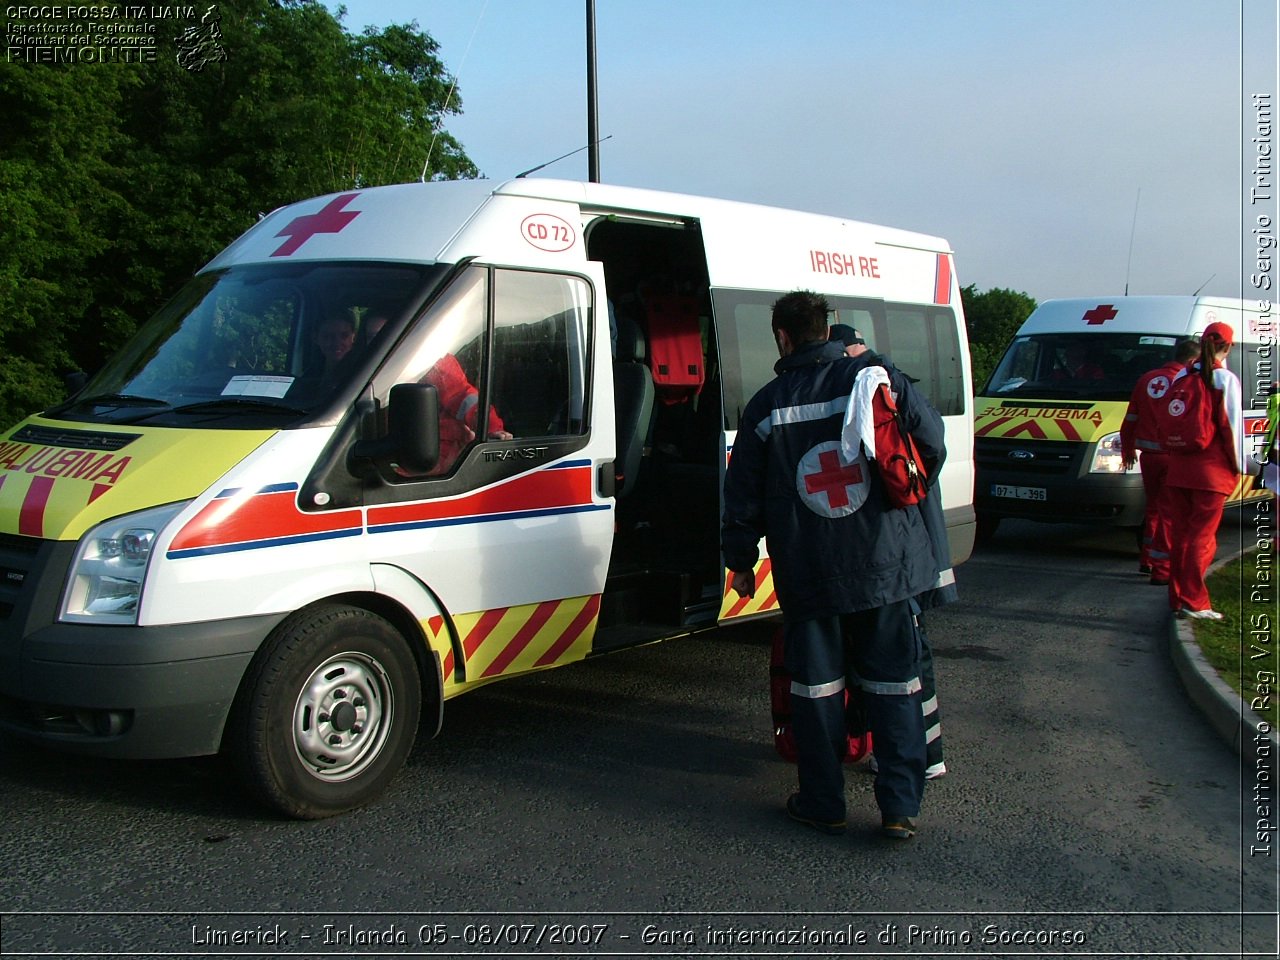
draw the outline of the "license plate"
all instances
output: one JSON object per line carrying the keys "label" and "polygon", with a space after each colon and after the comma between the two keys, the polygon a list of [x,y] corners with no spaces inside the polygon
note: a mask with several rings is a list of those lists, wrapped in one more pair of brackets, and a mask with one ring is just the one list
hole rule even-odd
{"label": "license plate", "polygon": [[996,497],[1045,501],[1047,497],[1045,488],[1018,486],[1010,486],[993,484],[991,489],[992,495]]}

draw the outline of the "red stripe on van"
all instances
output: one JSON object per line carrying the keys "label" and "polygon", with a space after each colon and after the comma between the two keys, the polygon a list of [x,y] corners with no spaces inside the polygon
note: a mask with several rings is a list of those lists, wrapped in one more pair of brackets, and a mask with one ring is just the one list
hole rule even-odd
{"label": "red stripe on van", "polygon": [[595,622],[600,605],[600,594],[589,597],[582,610],[556,642],[536,661],[535,666],[545,666],[553,663]]}
{"label": "red stripe on van", "polygon": [[975,437],[980,436],[985,436],[1000,427],[1012,421],[1017,418],[1010,416],[1004,416],[996,419],[975,430]]}
{"label": "red stripe on van", "polygon": [[1062,431],[1066,439],[1078,441],[1084,439],[1077,430],[1071,420],[1064,418],[1056,418],[1055,422]]}
{"label": "red stripe on van", "polygon": [[501,674],[519,654],[527,647],[558,608],[563,601],[543,601],[538,605],[530,617],[503,650],[480,675],[485,677]]}
{"label": "red stripe on van", "polygon": [[500,608],[484,612],[475,625],[463,640],[464,655],[468,661],[502,619],[508,608]]}
{"label": "red stripe on van", "polygon": [[311,534],[361,529],[361,518],[359,510],[347,510],[325,513],[304,514],[296,507],[296,489],[255,494],[245,497],[238,493],[210,501],[178,534],[169,548],[169,552]]}
{"label": "red stripe on van", "polygon": [[949,254],[937,254],[937,261],[934,299],[934,303],[941,305],[949,305],[951,301],[951,264]]}
{"label": "red stripe on van", "polygon": [[368,527],[462,518],[497,513],[516,513],[524,511],[588,504],[592,503],[592,484],[591,467],[543,470],[520,476],[506,483],[459,498],[371,508],[368,512]]}
{"label": "red stripe on van", "polygon": [[56,478],[38,476],[33,478],[25,496],[20,510],[18,532],[25,536],[39,537],[43,536],[43,516]]}

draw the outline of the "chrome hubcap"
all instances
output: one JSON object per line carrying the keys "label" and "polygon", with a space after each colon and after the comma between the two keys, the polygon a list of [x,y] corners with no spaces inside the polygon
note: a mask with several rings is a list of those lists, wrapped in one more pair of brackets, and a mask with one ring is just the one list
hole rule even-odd
{"label": "chrome hubcap", "polygon": [[313,776],[327,782],[341,782],[356,776],[375,760],[384,746],[391,727],[394,706],[390,679],[378,661],[362,653],[348,652],[333,656],[313,671],[300,692],[293,713],[293,742],[298,757]]}

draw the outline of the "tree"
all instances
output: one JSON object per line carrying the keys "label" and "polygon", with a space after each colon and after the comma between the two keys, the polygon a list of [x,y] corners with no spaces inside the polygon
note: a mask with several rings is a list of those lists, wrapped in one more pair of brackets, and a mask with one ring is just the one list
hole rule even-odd
{"label": "tree", "polygon": [[1028,294],[1002,288],[995,288],[979,293],[973,284],[960,289],[970,347],[975,389],[981,390],[1019,328],[1038,304]]}
{"label": "tree", "polygon": [[154,63],[0,63],[0,97],[6,105],[7,135],[0,143],[0,424],[9,424],[60,399],[62,374],[72,369],[94,370],[197,269],[265,212],[303,197],[394,182],[476,177],[478,170],[444,128],[445,117],[461,113],[461,99],[437,54],[439,45],[415,23],[352,35],[316,0],[223,0],[216,6],[218,44],[226,57],[192,68],[179,62],[173,38],[162,39]]}
{"label": "tree", "polygon": [[113,161],[125,141],[114,121],[130,78],[114,64],[103,64],[96,83],[86,84],[70,70],[6,63],[0,66],[0,99],[7,105],[8,125],[0,150],[0,413],[6,423],[56,398],[61,388],[60,373],[72,364],[67,348],[77,322],[92,306],[99,286],[83,264],[102,255],[112,245],[113,225],[129,206],[119,189],[125,177]]}

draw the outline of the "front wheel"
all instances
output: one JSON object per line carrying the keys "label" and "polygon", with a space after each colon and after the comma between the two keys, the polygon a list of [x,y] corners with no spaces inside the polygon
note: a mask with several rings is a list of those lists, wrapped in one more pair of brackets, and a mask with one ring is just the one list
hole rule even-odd
{"label": "front wheel", "polygon": [[317,819],[341,813],[371,801],[383,792],[402,766],[413,744],[421,707],[421,687],[415,659],[400,634],[384,619],[360,608],[326,605],[304,610],[286,619],[271,635],[253,661],[241,685],[228,731],[232,758],[253,793],[265,803],[297,819]]}

